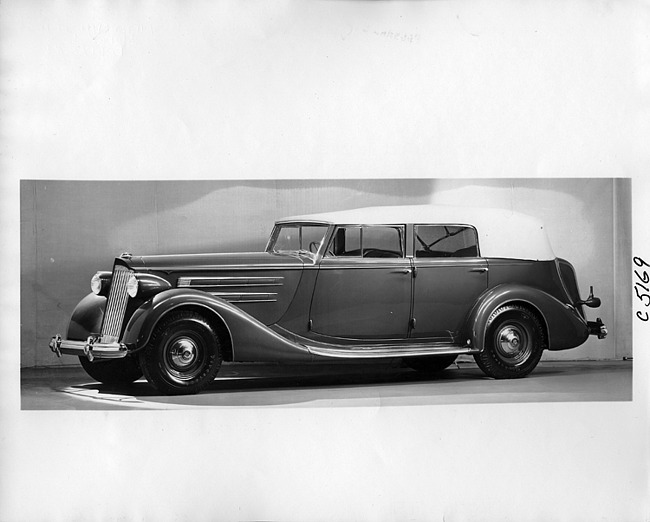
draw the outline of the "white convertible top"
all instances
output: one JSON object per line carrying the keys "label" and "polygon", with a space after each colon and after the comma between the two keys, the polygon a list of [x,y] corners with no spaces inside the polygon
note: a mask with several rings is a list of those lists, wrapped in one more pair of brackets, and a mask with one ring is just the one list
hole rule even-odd
{"label": "white convertible top", "polygon": [[542,260],[554,260],[555,256],[549,241],[543,224],[540,220],[518,212],[502,209],[437,205],[415,205],[407,206],[368,207],[350,210],[290,217],[278,220],[277,224],[291,222],[309,222],[329,224],[348,225],[357,224],[366,225],[387,224],[433,224],[466,225],[475,227],[478,233],[480,253],[484,257]]}

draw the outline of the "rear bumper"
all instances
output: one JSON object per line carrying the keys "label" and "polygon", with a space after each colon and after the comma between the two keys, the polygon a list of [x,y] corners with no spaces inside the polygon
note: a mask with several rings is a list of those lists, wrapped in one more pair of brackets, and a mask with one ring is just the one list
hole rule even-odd
{"label": "rear bumper", "polygon": [[599,339],[603,339],[607,336],[608,332],[606,325],[603,324],[602,319],[598,317],[596,321],[588,321],[587,323],[589,330],[589,335],[596,335]]}
{"label": "rear bumper", "polygon": [[49,345],[50,349],[60,357],[62,354],[69,355],[85,356],[91,361],[96,358],[99,359],[113,359],[122,358],[126,356],[128,352],[125,344],[116,342],[108,343],[101,343],[96,336],[90,336],[84,341],[78,341],[62,339],[60,335],[55,335],[50,341]]}

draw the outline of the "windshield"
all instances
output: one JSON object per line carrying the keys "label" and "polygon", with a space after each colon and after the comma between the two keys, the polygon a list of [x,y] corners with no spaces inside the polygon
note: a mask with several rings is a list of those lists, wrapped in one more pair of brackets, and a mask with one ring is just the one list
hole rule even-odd
{"label": "windshield", "polygon": [[294,253],[307,255],[313,258],[320,248],[328,230],[328,225],[300,224],[284,224],[275,226],[267,251],[278,253]]}

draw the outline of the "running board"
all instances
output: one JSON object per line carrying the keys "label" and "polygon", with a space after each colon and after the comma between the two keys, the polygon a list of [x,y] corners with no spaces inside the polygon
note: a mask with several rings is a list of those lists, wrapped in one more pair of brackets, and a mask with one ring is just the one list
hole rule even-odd
{"label": "running board", "polygon": [[326,357],[360,359],[375,358],[411,357],[420,356],[453,355],[470,354],[479,353],[480,349],[463,346],[449,345],[378,345],[374,346],[334,347],[317,346],[306,344],[305,346],[313,355]]}

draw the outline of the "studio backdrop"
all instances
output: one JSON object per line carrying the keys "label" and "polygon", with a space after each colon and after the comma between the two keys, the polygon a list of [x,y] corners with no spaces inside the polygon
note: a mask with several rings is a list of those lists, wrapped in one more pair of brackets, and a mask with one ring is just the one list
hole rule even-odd
{"label": "studio backdrop", "polygon": [[111,270],[113,258],[127,251],[136,254],[257,251],[263,250],[275,220],[287,216],[381,205],[437,204],[478,206],[509,209],[535,216],[544,222],[555,254],[574,263],[582,295],[586,298],[591,284],[603,303],[600,309],[588,311],[593,317],[600,316],[611,331],[607,340],[599,342],[591,337],[582,347],[566,352],[545,353],[545,359],[618,359],[632,356],[631,269],[631,180],[623,178],[525,179],[379,179],[248,181],[61,181],[21,180],[21,363],[22,367],[75,364],[70,358],[57,359],[47,346],[51,335],[65,333],[69,317],[77,302],[90,291],[90,279],[97,270]]}

